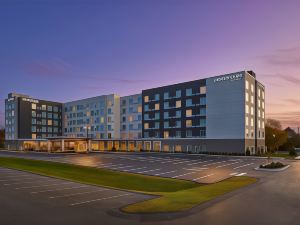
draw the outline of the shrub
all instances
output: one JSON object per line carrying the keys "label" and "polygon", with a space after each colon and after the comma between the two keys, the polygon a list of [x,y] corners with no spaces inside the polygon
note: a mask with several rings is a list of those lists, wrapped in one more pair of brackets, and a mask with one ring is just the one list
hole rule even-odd
{"label": "shrub", "polygon": [[293,156],[297,156],[297,154],[295,150],[295,148],[293,148],[289,150],[289,155],[295,157]]}
{"label": "shrub", "polygon": [[262,165],[260,165],[260,168],[271,169],[281,168],[285,166],[285,165],[280,162],[271,162],[270,164]]}
{"label": "shrub", "polygon": [[111,150],[114,151],[116,151],[116,149],[114,145]]}
{"label": "shrub", "polygon": [[247,147],[246,154],[246,156],[250,156],[250,151]]}

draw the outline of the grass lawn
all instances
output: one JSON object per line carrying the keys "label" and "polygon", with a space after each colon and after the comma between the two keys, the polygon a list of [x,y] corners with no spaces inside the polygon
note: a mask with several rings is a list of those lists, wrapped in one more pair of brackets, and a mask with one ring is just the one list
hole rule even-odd
{"label": "grass lawn", "polygon": [[[290,156],[288,152],[284,153],[282,152],[278,153],[274,152],[276,153],[273,153],[269,156],[272,157],[277,157],[290,159],[294,159],[296,157],[294,156]],[[263,156],[268,157],[268,154],[263,154],[265,155],[261,155]]]}
{"label": "grass lawn", "polygon": [[209,200],[244,186],[254,183],[256,179],[248,177],[234,177],[218,183],[206,185],[202,185],[194,182],[167,178],[163,178],[151,176],[133,174],[89,167],[60,163],[9,157],[0,157],[0,167],[4,167],[22,170],[53,177],[65,179],[77,182],[121,189],[129,191],[135,191],[150,194],[160,195],[160,197],[146,201],[127,206],[122,209],[123,211],[133,213],[173,212],[185,210]]}
{"label": "grass lawn", "polygon": [[124,207],[122,210],[126,212],[133,213],[149,213],[172,212],[181,211],[189,209],[204,202],[211,200],[226,193],[230,192],[234,190],[253,183],[256,182],[256,178],[246,177],[233,177],[228,179],[214,184],[204,185],[194,188],[178,191],[170,193],[158,193],[162,196],[158,198],[137,203]]}

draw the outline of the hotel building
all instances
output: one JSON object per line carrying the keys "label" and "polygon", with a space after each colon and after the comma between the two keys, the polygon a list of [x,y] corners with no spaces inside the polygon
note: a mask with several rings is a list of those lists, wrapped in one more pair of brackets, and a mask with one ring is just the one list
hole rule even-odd
{"label": "hotel building", "polygon": [[[143,90],[141,94],[122,97],[115,95],[105,95],[61,104],[56,102],[58,110],[57,114],[62,111],[62,126],[63,137],[55,138],[59,133],[53,133],[53,127],[50,133],[42,132],[31,133],[25,138],[43,138],[48,137],[48,141],[52,142],[63,141],[66,137],[80,140],[86,140],[90,143],[80,149],[138,151],[142,150],[151,151],[209,153],[244,154],[248,153],[253,154],[265,152],[265,90],[264,85],[257,81],[255,73],[251,71],[242,71],[203,79]],[[6,140],[25,137],[18,135],[24,128],[12,111],[18,106],[12,106],[14,99],[10,95],[6,101]],[[51,104],[45,102],[34,106],[34,100],[22,95],[18,96],[30,105],[30,111],[34,116],[34,111],[40,115],[43,111],[43,105]],[[25,119],[32,129],[32,117]],[[23,112],[24,108],[18,109],[18,113]],[[31,107],[37,107],[36,111]],[[46,111],[46,115],[51,112]],[[39,129],[46,129],[35,127]]]}

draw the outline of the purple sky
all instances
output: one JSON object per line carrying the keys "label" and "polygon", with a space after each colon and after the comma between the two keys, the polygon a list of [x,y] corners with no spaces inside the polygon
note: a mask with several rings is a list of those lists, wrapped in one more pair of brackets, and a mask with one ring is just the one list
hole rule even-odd
{"label": "purple sky", "polygon": [[267,117],[281,120],[284,126],[300,127],[300,1],[284,0],[245,0],[227,1],[149,0],[92,1],[24,0],[0,0],[0,125],[4,125],[4,99],[9,92],[19,92],[38,98],[64,102],[99,95],[113,93],[124,95],[137,93],[143,89],[237,71],[250,69],[255,71],[259,80],[267,86]]}

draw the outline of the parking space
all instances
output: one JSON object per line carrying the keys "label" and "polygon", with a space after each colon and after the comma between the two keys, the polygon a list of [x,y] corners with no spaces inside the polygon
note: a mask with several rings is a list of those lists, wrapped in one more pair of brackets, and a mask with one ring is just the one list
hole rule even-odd
{"label": "parking space", "polygon": [[70,181],[53,178],[11,169],[0,168],[0,184],[1,190],[7,190],[19,193],[19,194],[26,195],[30,198],[37,198],[44,202],[56,205],[63,205],[67,207],[96,207],[100,209],[114,208],[118,208],[124,205],[150,198],[149,196],[140,194],[95,186],[77,183]]}
{"label": "parking space", "polygon": [[267,160],[262,158],[248,157],[213,156],[205,155],[170,154],[148,153],[97,153],[98,154],[78,155],[74,155],[61,157],[49,158],[48,160],[66,163],[88,166],[132,173],[180,179],[190,180],[201,183],[213,183],[234,176],[242,176],[254,172],[254,168],[265,162]]}
{"label": "parking space", "polygon": [[28,158],[32,158],[57,162],[73,164],[120,171],[139,174],[189,180],[201,183],[213,183],[234,176],[252,175],[260,172],[254,171],[254,168],[266,162],[266,158],[252,157],[220,156],[204,155],[175,154],[157,153],[103,153],[81,154],[62,155],[40,154],[31,154],[25,156]]}

